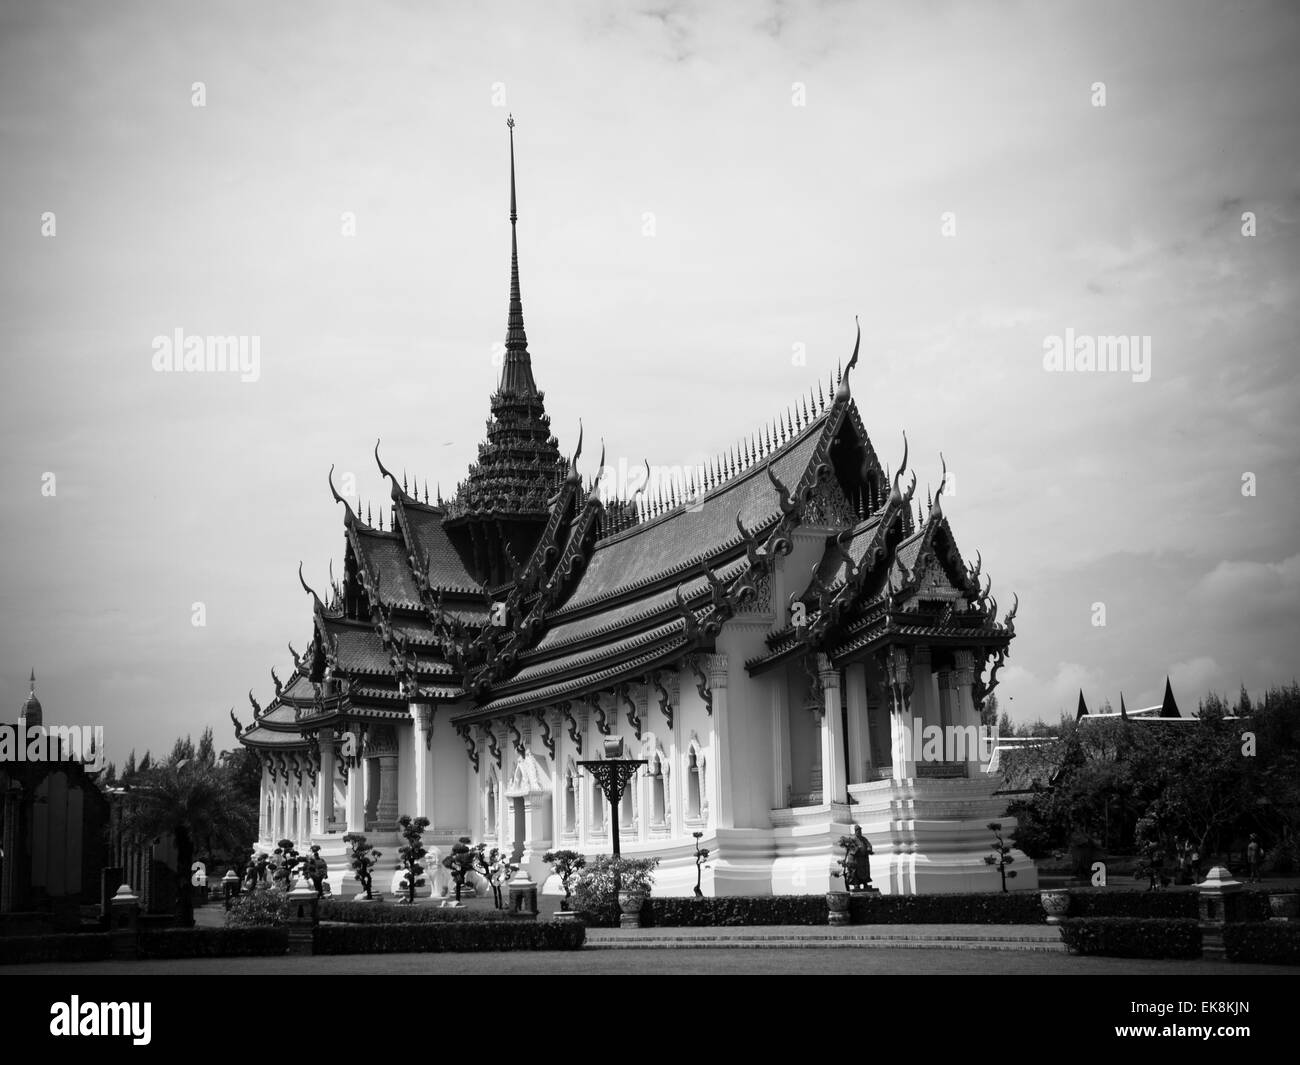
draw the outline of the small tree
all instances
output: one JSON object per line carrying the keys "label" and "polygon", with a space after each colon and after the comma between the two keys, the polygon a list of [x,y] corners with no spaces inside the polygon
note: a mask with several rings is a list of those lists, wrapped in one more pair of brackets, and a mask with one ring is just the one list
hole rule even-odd
{"label": "small tree", "polygon": [[320,856],[321,849],[319,845],[311,845],[311,854],[303,859],[302,868],[303,875],[311,882],[317,893],[318,899],[324,895],[325,882],[329,872],[327,861]]}
{"label": "small tree", "polygon": [[475,870],[476,853],[471,847],[471,838],[463,835],[453,844],[450,852],[442,861],[443,866],[448,869],[451,876],[455,893],[455,901],[460,904],[462,891],[467,875]]}
{"label": "small tree", "polygon": [[1007,878],[1013,878],[1018,874],[1013,870],[1008,872],[1007,867],[1015,861],[1011,853],[1012,848],[1010,844],[1004,840],[1002,833],[1002,825],[997,822],[990,822],[987,827],[994,835],[993,852],[983,858],[985,863],[997,868],[1001,876],[1002,892],[1008,893]]}
{"label": "small tree", "polygon": [[518,867],[508,862],[501,851],[495,847],[488,851],[485,843],[479,843],[473,849],[472,870],[483,876],[489,884],[493,892],[494,906],[499,909],[503,907],[501,887]]}
{"label": "small tree", "polygon": [[365,898],[369,900],[373,898],[372,892],[373,872],[382,853],[371,847],[365,835],[358,833],[348,833],[343,838],[343,842],[351,847],[349,857],[354,876],[363,889]]}
{"label": "small tree", "polygon": [[297,851],[293,842],[288,839],[281,839],[273,853],[272,864],[273,870],[272,875],[273,885],[286,892],[291,888],[295,872],[305,859]]}
{"label": "small tree", "polygon": [[692,835],[695,841],[695,853],[694,857],[697,873],[697,880],[693,890],[695,897],[699,898],[703,897],[702,888],[702,869],[710,854],[709,849],[700,847],[699,841],[704,834],[700,831],[694,831]]}
{"label": "small tree", "polygon": [[422,842],[423,831],[431,824],[427,817],[418,817],[413,819],[408,815],[402,815],[398,822],[399,831],[405,842],[399,849],[398,854],[401,867],[405,870],[403,884],[407,893],[405,903],[414,903],[416,886],[423,884],[424,867],[420,862],[428,853]]}
{"label": "small tree", "polygon": [[572,880],[586,865],[585,856],[573,850],[548,851],[543,857],[543,861],[552,867],[553,871],[560,879],[564,894],[560,909],[568,911],[571,894],[570,885]]}
{"label": "small tree", "polygon": [[250,890],[266,886],[270,866],[270,858],[266,853],[254,852],[248,860],[245,876],[246,887]]}

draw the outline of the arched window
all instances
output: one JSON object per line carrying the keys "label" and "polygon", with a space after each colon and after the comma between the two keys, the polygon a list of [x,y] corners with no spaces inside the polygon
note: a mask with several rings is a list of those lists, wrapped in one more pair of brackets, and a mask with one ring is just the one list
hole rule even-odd
{"label": "arched window", "polygon": [[495,838],[498,833],[498,820],[497,799],[498,781],[493,775],[488,781],[485,809],[485,821],[484,832],[485,836]]}
{"label": "arched window", "polygon": [[634,789],[630,787],[625,792],[620,804],[620,818],[619,823],[620,829],[631,827],[635,822]]}

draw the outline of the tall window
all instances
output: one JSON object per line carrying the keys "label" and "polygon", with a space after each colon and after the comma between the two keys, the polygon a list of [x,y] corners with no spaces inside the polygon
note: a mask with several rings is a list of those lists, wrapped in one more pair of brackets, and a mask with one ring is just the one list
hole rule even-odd
{"label": "tall window", "polygon": [[489,779],[486,808],[485,835],[495,837],[498,832],[497,789],[497,783],[495,779]]}
{"label": "tall window", "polygon": [[604,817],[605,799],[598,784],[593,777],[591,781],[591,827],[594,832],[601,833],[604,829]]}
{"label": "tall window", "polygon": [[576,831],[576,800],[574,783],[572,771],[567,771],[565,780],[563,830],[566,835],[573,835]]}
{"label": "tall window", "polygon": [[686,817],[698,820],[701,816],[701,776],[698,757],[696,752],[693,748],[689,753],[687,775],[687,806]]}
{"label": "tall window", "polygon": [[657,758],[651,764],[650,768],[651,800],[652,810],[651,821],[652,825],[663,825],[666,818],[665,785],[665,779],[661,760]]}

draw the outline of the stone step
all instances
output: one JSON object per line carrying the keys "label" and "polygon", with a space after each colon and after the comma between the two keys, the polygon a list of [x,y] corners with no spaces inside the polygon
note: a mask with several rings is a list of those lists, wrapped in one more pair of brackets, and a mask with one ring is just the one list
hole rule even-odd
{"label": "stone step", "polygon": [[841,928],[801,926],[722,928],[640,929],[588,929],[586,945],[588,949],[845,948],[891,947],[1036,951],[1059,951],[1063,949],[1058,930],[1047,926],[936,926],[872,925]]}

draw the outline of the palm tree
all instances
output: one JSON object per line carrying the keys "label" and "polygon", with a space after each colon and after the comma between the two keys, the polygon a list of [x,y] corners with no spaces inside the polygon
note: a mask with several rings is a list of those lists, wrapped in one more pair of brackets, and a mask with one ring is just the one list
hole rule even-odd
{"label": "palm tree", "polygon": [[152,766],[127,786],[127,802],[123,818],[123,829],[138,838],[153,839],[169,834],[174,838],[178,862],[178,918],[183,928],[194,924],[190,874],[196,843],[242,848],[255,835],[257,812],[233,785],[229,774],[221,768],[191,759],[179,758]]}

